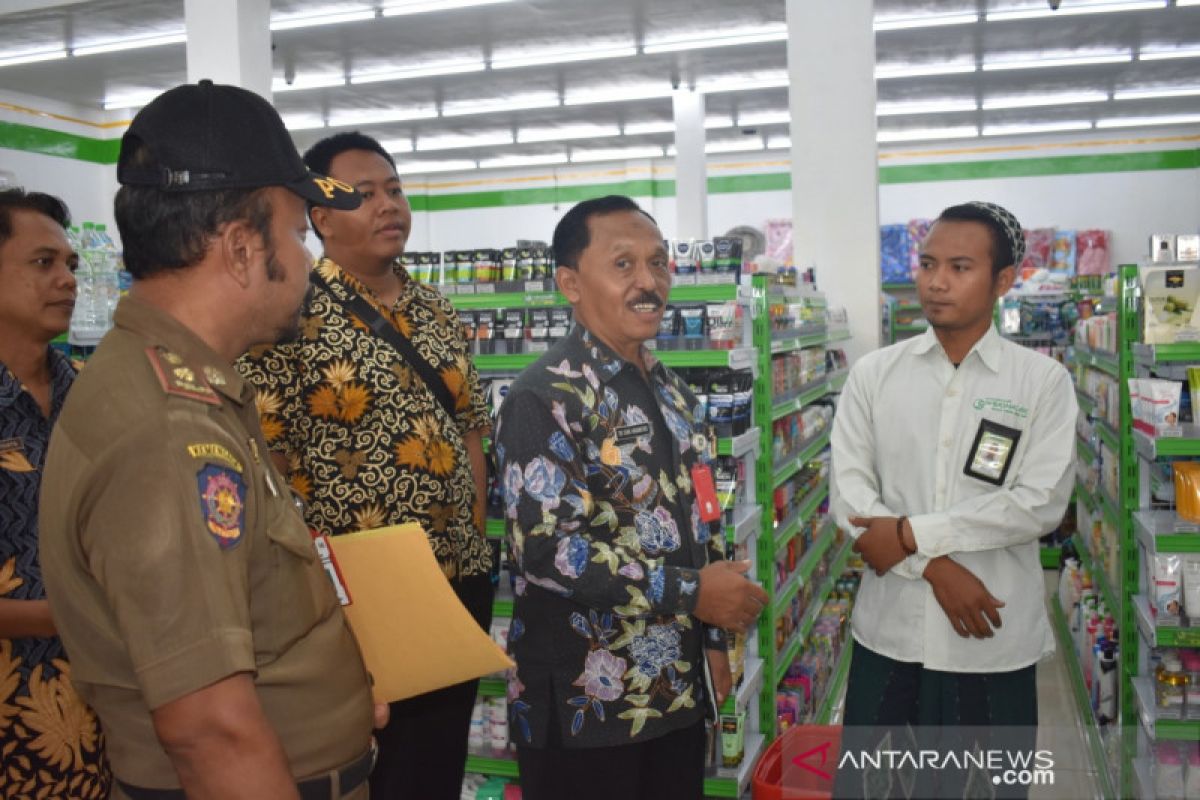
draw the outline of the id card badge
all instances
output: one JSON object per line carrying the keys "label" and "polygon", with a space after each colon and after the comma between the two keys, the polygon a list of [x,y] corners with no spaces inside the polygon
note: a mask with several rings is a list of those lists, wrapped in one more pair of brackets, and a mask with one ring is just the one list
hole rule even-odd
{"label": "id card badge", "polygon": [[352,604],[352,599],[327,536],[310,529],[310,533],[313,538],[314,546],[322,566],[331,582],[340,605],[345,606]]}
{"label": "id card badge", "polygon": [[691,477],[699,510],[699,515],[702,521],[711,523],[721,519],[721,509],[717,498],[712,471],[708,464],[694,464],[691,469]]}
{"label": "id card badge", "polygon": [[1017,445],[1021,436],[1021,431],[985,419],[981,422],[972,444],[964,470],[964,474],[998,486],[1002,485],[1011,466]]}

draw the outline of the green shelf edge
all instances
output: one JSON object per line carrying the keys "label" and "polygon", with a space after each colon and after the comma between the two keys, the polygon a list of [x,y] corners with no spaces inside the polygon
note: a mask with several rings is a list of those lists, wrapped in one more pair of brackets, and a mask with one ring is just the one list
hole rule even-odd
{"label": "green shelf edge", "polygon": [[928,325],[895,325],[891,327],[893,331],[905,333],[912,332],[924,332],[928,329]]}
{"label": "green shelf edge", "polygon": [[514,759],[495,758],[473,755],[468,755],[466,762],[466,772],[478,774],[515,778],[519,776],[517,763]]}
{"label": "green shelf edge", "polygon": [[811,490],[792,521],[787,526],[775,539],[774,554],[778,554],[798,532],[801,526],[805,524],[829,493],[829,485],[827,480],[823,480],[819,486]]}
{"label": "green shelf edge", "polygon": [[1099,436],[1109,448],[1115,453],[1119,453],[1120,449],[1120,440],[1118,435],[1106,420],[1097,419],[1094,426]]}
{"label": "green shelf edge", "polygon": [[[706,367],[728,366],[731,350],[713,350],[680,351],[676,350],[655,352],[655,354],[664,365],[673,368]],[[519,371],[534,363],[543,353],[518,353],[514,354],[478,354],[473,357],[477,369],[485,371]]]}
{"label": "green shelf edge", "polygon": [[835,672],[828,689],[815,718],[815,723],[819,725],[828,725],[832,715],[834,704],[846,683],[848,676],[854,642],[853,638],[849,637],[842,649]]}
{"label": "green shelf edge", "polygon": [[1111,610],[1116,610],[1121,608],[1120,604],[1116,602],[1117,596],[1113,592],[1108,580],[1108,576],[1099,564],[1095,561],[1094,557],[1087,548],[1082,537],[1075,535],[1073,538],[1076,550],[1080,557],[1083,564],[1092,576],[1094,582],[1098,584],[1107,608]]}
{"label": "green shelf edge", "polygon": [[493,616],[500,618],[511,618],[513,614],[514,601],[510,600],[495,600],[493,603]]}
{"label": "green shelf edge", "polygon": [[818,385],[794,398],[772,406],[771,421],[774,422],[787,415],[801,410],[806,406],[829,393],[830,389],[830,381],[822,380]]}
{"label": "green shelf edge", "polygon": [[780,468],[773,473],[771,490],[778,488],[783,482],[797,473],[802,464],[811,459],[828,445],[831,431],[827,428],[813,440],[811,444],[806,447],[786,465]]}
{"label": "green shelf edge", "polygon": [[506,534],[506,524],[504,520],[489,518],[485,522],[485,535],[490,539],[504,539]]}
{"label": "green shelf edge", "polygon": [[1180,362],[1195,362],[1200,363],[1200,343],[1175,343],[1144,346],[1151,349],[1152,355],[1143,358],[1138,348],[1134,350],[1138,364],[1160,364]]}
{"label": "green shelf edge", "polygon": [[[512,292],[465,294],[446,294],[447,299],[456,307],[464,310],[502,308],[527,307],[565,306],[570,304],[560,292]],[[738,293],[738,284],[712,284],[710,285],[682,286],[671,287],[667,302],[719,302],[737,299]]]}
{"label": "green shelf edge", "polygon": [[889,283],[881,283],[881,289],[885,291],[892,290],[916,290],[916,283],[896,282]]}
{"label": "green shelf edge", "polygon": [[1041,563],[1044,569],[1058,570],[1061,564],[1061,547],[1054,546],[1052,547],[1042,547],[1040,550]]}
{"label": "green shelf edge", "polygon": [[852,539],[847,539],[838,555],[834,560],[820,592],[816,595],[806,611],[800,626],[780,659],[775,662],[773,680],[771,686],[773,690],[785,676],[787,668],[795,659],[815,624],[817,614],[832,592],[835,583],[848,562],[851,551]]}
{"label": "green shelf edge", "polygon": [[806,582],[810,579],[817,562],[833,544],[835,529],[831,521],[824,528],[807,553],[803,556],[797,569],[801,577],[801,581]]}
{"label": "green shelf edge", "polygon": [[507,694],[507,684],[505,680],[494,678],[484,678],[479,680],[478,691],[478,695],[486,697],[505,697]]}
{"label": "green shelf edge", "polygon": [[1075,345],[1076,361],[1104,372],[1115,378],[1119,378],[1119,368],[1117,354],[1098,351],[1079,345]]}
{"label": "green shelf edge", "polygon": [[1080,406],[1085,412],[1089,412],[1094,409],[1097,404],[1095,399],[1081,389],[1076,387],[1076,392],[1077,400]]}
{"label": "green shelf edge", "polygon": [[1090,445],[1077,435],[1076,440],[1077,452],[1086,464],[1091,465],[1098,457]]}
{"label": "green shelf edge", "polygon": [[1104,744],[1091,709],[1090,699],[1066,619],[1056,597],[1051,602],[1051,619],[1058,641],[1058,650],[1064,654],[1064,660],[1078,711],[1084,727],[1092,764],[1092,769],[1099,779],[1103,798],[1116,798],[1117,794],[1114,790],[1106,763]]}

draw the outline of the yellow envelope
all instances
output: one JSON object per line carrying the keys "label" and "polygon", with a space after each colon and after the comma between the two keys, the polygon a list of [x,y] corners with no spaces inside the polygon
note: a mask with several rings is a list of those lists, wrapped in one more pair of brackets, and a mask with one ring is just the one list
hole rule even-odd
{"label": "yellow envelope", "polygon": [[501,648],[482,630],[456,596],[434,556],[423,529],[415,523],[331,537],[329,541],[352,600],[343,608],[374,681],[373,693],[376,702],[389,702],[418,695],[515,666]]}

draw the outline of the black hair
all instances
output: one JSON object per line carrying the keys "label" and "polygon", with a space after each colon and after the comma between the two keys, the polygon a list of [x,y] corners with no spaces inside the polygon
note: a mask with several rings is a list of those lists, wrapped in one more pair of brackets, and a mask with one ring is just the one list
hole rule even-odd
{"label": "black hair", "polygon": [[[378,140],[358,131],[347,131],[322,139],[311,146],[303,155],[303,161],[310,170],[324,176],[328,176],[334,159],[346,151],[359,150],[375,153],[382,157],[396,170],[395,161]],[[316,225],[312,224],[312,228],[318,239],[324,241]],[[311,212],[315,205],[308,203],[308,209],[311,222]]]}
{"label": "black hair", "polygon": [[991,243],[990,251],[992,275],[996,276],[1007,266],[1016,266],[1014,248],[1005,229],[995,217],[979,206],[972,204],[962,204],[945,208],[934,222],[949,221],[965,221],[984,223],[990,233]]}
{"label": "black hair", "polygon": [[66,204],[58,197],[40,192],[28,192],[19,186],[0,190],[0,245],[4,244],[12,235],[12,211],[28,211],[41,214],[50,218],[65,230],[70,226],[70,215]]}
{"label": "black hair", "polygon": [[556,265],[578,270],[580,256],[590,243],[590,232],[588,221],[590,217],[625,211],[639,212],[657,226],[656,220],[629,197],[621,195],[609,195],[583,201],[577,204],[566,213],[556,226],[553,235],[552,244]]}
{"label": "black hair", "polygon": [[[118,189],[114,202],[114,214],[121,238],[125,268],[138,280],[158,273],[192,267],[203,259],[211,244],[211,240],[224,224],[244,220],[252,230],[261,236],[268,252],[274,252],[271,231],[272,208],[268,194],[269,187],[183,192],[166,192],[156,187],[124,185]],[[130,157],[130,164],[139,165],[151,161],[150,153],[141,145]]]}

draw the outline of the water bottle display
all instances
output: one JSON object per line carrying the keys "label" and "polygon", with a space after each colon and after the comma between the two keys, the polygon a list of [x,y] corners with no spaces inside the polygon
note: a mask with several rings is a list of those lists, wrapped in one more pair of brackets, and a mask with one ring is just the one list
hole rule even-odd
{"label": "water bottle display", "polygon": [[106,226],[85,222],[73,243],[80,257],[79,266],[76,272],[77,290],[76,303],[70,326],[69,342],[83,346],[95,346],[111,326],[113,311],[119,296],[120,256],[115,244],[107,233]]}

